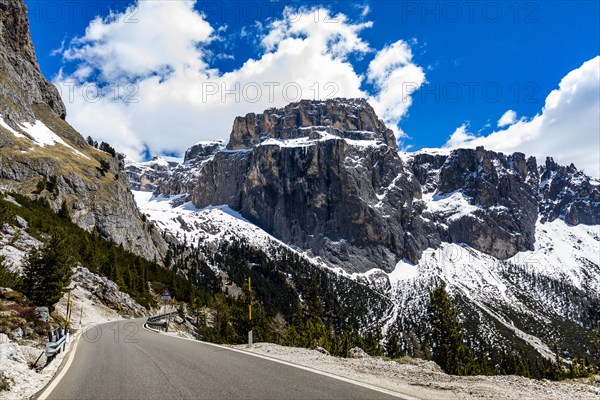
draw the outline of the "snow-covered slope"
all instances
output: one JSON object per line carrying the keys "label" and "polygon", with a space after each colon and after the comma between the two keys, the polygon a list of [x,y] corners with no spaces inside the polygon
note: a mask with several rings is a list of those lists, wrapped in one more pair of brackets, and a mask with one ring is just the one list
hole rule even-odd
{"label": "snow-covered slope", "polygon": [[[200,244],[218,246],[221,242],[244,239],[245,242],[257,248],[267,251],[282,247],[299,254],[308,261],[319,267],[329,267],[317,257],[311,257],[306,253],[299,251],[275,238],[243,217],[237,212],[225,205],[208,207],[198,210],[191,202],[185,201],[186,195],[168,196],[156,195],[150,192],[132,191],[137,204],[141,212],[163,232],[168,233],[177,238],[180,243],[185,243],[192,247],[196,247]],[[339,268],[334,270],[339,272]]]}
{"label": "snow-covered slope", "polygon": [[[559,321],[569,321],[584,330],[588,317],[585,309],[589,302],[582,302],[579,296],[587,293],[591,302],[600,303],[600,264],[597,259],[600,252],[600,234],[598,226],[570,226],[561,220],[536,224],[536,250],[519,253],[510,259],[502,261],[462,244],[444,243],[439,248],[426,250],[417,265],[405,260],[399,261],[394,271],[390,273],[375,269],[362,274],[349,274],[338,268],[331,268],[338,273],[370,286],[392,299],[395,306],[385,325],[386,330],[395,325],[418,330],[422,325],[426,315],[429,291],[443,282],[449,291],[462,306],[463,318],[467,323],[478,324],[479,340],[499,346],[508,345],[508,340],[517,340],[548,358],[552,358],[551,339],[561,335],[561,327],[543,330]],[[167,197],[136,191],[134,195],[140,210],[164,232],[168,232],[190,246],[212,244],[216,246],[223,240],[243,239],[258,248],[269,249],[281,246],[292,249],[256,226],[225,205],[197,209],[190,203],[180,201],[185,195]],[[430,207],[440,207],[445,201],[431,197]],[[316,265],[327,266],[322,261],[300,253]]]}
{"label": "snow-covered slope", "polygon": [[77,156],[90,160],[90,158],[64,141],[63,139],[51,130],[41,121],[36,121],[32,124],[28,122],[24,122],[18,126],[22,132],[19,132],[10,127],[0,115],[0,127],[13,134],[17,138],[30,140],[31,144],[42,147],[48,146],[61,145],[66,147],[72,151]]}
{"label": "snow-covered slope", "polygon": [[521,252],[504,262],[465,245],[444,243],[439,248],[427,250],[416,265],[403,261],[399,262],[395,270],[388,274],[380,270],[373,270],[363,274],[353,274],[354,279],[368,281],[373,286],[386,293],[395,301],[395,316],[385,328],[389,329],[393,321],[404,328],[414,326],[416,330],[425,318],[429,291],[443,282],[450,293],[457,299],[461,299],[463,318],[477,325],[478,334],[486,343],[502,344],[508,334],[521,340],[547,358],[554,357],[550,348],[553,339],[561,338],[561,323],[568,322],[578,326],[584,331],[590,324],[587,307],[591,304],[600,304],[600,234],[598,226],[570,226],[561,220],[543,223],[537,222],[535,251]]}
{"label": "snow-covered slope", "polygon": [[243,237],[250,243],[260,247],[266,247],[273,242],[281,243],[268,234],[245,219],[238,213],[225,206],[208,207],[203,209],[197,209],[189,202],[178,205],[185,195],[169,196],[154,195],[152,192],[133,191],[134,197],[140,210],[164,232],[168,232],[181,241],[195,247],[199,242],[217,244],[223,240],[229,240]]}

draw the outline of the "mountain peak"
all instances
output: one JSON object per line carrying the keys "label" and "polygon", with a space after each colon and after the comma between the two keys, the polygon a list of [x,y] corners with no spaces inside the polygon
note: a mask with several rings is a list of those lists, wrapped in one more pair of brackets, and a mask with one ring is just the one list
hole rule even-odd
{"label": "mountain peak", "polygon": [[271,108],[266,110],[261,114],[251,113],[235,119],[227,149],[234,150],[251,148],[269,139],[278,139],[319,138],[325,135],[354,140],[375,140],[393,148],[397,147],[394,135],[377,116],[374,110],[366,100],[361,98],[336,98],[324,100],[303,100],[278,108]]}

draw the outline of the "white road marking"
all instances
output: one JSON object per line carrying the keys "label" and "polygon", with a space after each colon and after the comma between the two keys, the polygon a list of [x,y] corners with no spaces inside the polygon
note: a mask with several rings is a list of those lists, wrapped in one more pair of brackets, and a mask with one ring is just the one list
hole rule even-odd
{"label": "white road marking", "polygon": [[[72,347],[66,363],[60,372],[54,378],[48,385],[44,391],[38,396],[37,400],[44,400],[48,398],[48,397],[60,382],[66,374],[72,363],[78,346],[80,337],[82,336],[85,331],[81,331],[81,332],[77,334],[73,341]],[[91,326],[96,326],[95,324]],[[85,330],[89,329],[89,327]]]}
{"label": "white road marking", "polygon": [[169,337],[186,340],[236,352],[248,355],[289,366],[307,371],[358,386],[379,392],[405,400],[420,400],[420,399],[386,389],[373,385],[330,373],[301,365],[270,357],[247,351],[198,340],[164,334],[164,333],[150,328],[143,324],[143,327],[147,330],[151,332]]}

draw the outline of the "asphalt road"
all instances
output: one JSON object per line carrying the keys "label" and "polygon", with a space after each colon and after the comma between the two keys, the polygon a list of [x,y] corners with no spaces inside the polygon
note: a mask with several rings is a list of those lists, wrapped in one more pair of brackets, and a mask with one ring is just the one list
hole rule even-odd
{"label": "asphalt road", "polygon": [[127,320],[100,325],[95,329],[88,330],[79,340],[73,361],[63,377],[49,395],[48,399],[73,400],[94,399],[248,399],[398,399],[390,395],[312,372],[242,353],[198,342],[181,339],[149,331],[143,328],[143,320]]}

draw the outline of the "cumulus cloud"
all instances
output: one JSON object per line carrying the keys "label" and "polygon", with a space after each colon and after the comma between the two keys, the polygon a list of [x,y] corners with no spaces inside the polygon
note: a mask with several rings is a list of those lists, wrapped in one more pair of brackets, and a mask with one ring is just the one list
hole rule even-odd
{"label": "cumulus cloud", "polygon": [[514,124],[515,123],[517,119],[517,115],[515,111],[513,110],[507,110],[501,117],[498,121],[497,124],[498,127],[503,127]]}
{"label": "cumulus cloud", "polygon": [[455,130],[447,142],[444,147],[447,148],[455,148],[464,147],[464,144],[469,142],[476,138],[476,136],[468,132],[468,124],[464,123]]}
{"label": "cumulus cloud", "polygon": [[[167,2],[163,1],[142,1],[137,5],[132,5],[122,13],[112,13],[104,19],[98,17],[91,21],[83,36],[74,40],[70,47],[62,54],[67,61],[81,61],[78,70],[99,72],[101,80],[112,81],[121,78],[131,79],[167,71],[169,66],[179,69],[201,70],[207,68],[196,46],[210,42],[214,30],[200,14],[193,10],[194,2],[188,1]],[[80,74],[80,78],[88,78],[87,74]]]}
{"label": "cumulus cloud", "polygon": [[579,67],[568,73],[561,81],[558,88],[554,90],[547,96],[541,113],[528,120],[522,119],[502,130],[496,131],[486,136],[475,136],[459,129],[451,136],[445,146],[450,148],[484,146],[487,148],[508,153],[518,151],[538,157],[538,161],[543,162],[545,156],[551,156],[558,162],[564,164],[573,163],[591,176],[600,177],[600,56],[596,56]]}
{"label": "cumulus cloud", "polygon": [[412,101],[411,95],[425,82],[425,75],[422,68],[413,63],[413,54],[407,43],[401,40],[386,47],[379,51],[369,65],[367,73],[367,80],[375,86],[376,93],[369,98],[376,112],[391,126],[396,129],[396,134],[399,138],[404,135],[398,128],[399,121],[407,113]]}
{"label": "cumulus cloud", "polygon": [[[410,104],[410,93],[401,93],[397,88],[406,80],[419,84],[425,79],[422,70],[412,63],[412,54],[407,44],[400,41],[377,52],[360,36],[362,31],[371,27],[371,22],[353,22],[344,14],[333,14],[327,8],[285,8],[281,17],[270,21],[258,43],[261,49],[260,57],[247,59],[240,68],[230,71],[220,71],[211,66],[209,54],[204,46],[212,42],[221,43],[218,32],[194,9],[195,1],[170,2],[166,1],[139,1],[124,13],[93,20],[82,37],[75,39],[63,53],[65,60],[76,65],[72,73],[60,73],[55,79],[68,107],[68,119],[82,134],[108,141],[133,159],[140,159],[148,150],[151,154],[180,153],[199,140],[228,138],[234,117],[304,99],[320,99],[334,97],[368,97],[387,122],[398,123]],[[350,56],[364,57],[371,54],[375,56],[366,78],[349,61]],[[377,89],[373,96],[363,89],[366,79]],[[135,15],[136,24],[126,20],[127,15]]]}

